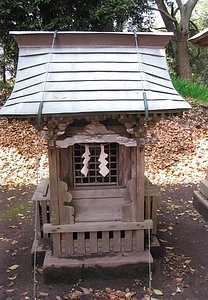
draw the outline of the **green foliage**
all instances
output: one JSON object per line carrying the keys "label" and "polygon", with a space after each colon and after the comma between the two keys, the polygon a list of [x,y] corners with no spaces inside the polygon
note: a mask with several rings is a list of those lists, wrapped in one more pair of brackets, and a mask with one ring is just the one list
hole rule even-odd
{"label": "green foliage", "polygon": [[22,215],[26,214],[28,206],[26,205],[28,204],[20,204],[18,205],[9,207],[5,213],[1,213],[0,216],[0,221],[9,221],[18,216],[18,214],[24,214]]}
{"label": "green foliage", "polygon": [[200,100],[202,102],[205,104],[208,104],[208,86],[196,83],[192,83],[188,81],[182,79],[178,77],[172,77],[172,82],[176,90],[184,97],[188,97]]}
{"label": "green foliage", "polygon": [[0,0],[0,44],[3,49],[3,56],[1,60],[2,67],[15,64],[17,61],[17,47],[11,36],[9,36],[9,31],[16,30],[62,30],[83,31],[87,30],[98,31],[120,31],[123,29],[125,22],[131,20],[131,24],[134,28],[148,30],[152,21],[152,12],[148,8],[148,4],[152,2],[149,0],[90,0],[86,1],[82,0],[20,0]]}

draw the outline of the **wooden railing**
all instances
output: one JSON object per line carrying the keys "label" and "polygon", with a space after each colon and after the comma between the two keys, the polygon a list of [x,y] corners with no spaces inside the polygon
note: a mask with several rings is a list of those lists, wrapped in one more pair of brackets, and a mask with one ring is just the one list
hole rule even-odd
{"label": "wooden railing", "polygon": [[146,188],[146,192],[144,209],[145,221],[141,222],[106,221],[92,222],[75,222],[74,224],[56,225],[52,225],[50,219],[50,193],[48,187],[48,180],[44,179],[40,183],[35,192],[33,199],[37,207],[37,229],[39,238],[50,238],[51,235],[56,236],[56,254],[61,256],[90,254],[95,253],[109,253],[135,251],[139,251],[144,248],[144,235],[148,228],[151,229],[151,234],[155,235],[157,230],[157,210],[159,194],[157,190],[151,185]]}

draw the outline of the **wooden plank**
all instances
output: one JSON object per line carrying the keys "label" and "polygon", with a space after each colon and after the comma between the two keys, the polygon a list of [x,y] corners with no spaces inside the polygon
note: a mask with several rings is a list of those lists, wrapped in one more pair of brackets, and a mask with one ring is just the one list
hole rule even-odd
{"label": "wooden plank", "polygon": [[151,203],[152,197],[148,196],[145,196],[145,218],[148,219],[152,218],[151,209]]}
{"label": "wooden plank", "polygon": [[[47,216],[47,201],[41,201],[40,206],[41,206],[42,222],[43,224],[48,223]],[[47,234],[43,233],[43,238],[47,238],[48,236]]]}
{"label": "wooden plank", "polygon": [[36,224],[37,235],[40,239],[41,237],[41,232],[42,228],[41,227],[40,212],[40,204],[39,202],[35,202],[35,206],[34,211],[35,211],[37,215],[36,216],[36,222],[35,226]]}
{"label": "wooden plank", "polygon": [[133,216],[133,212],[132,203],[128,204],[124,204],[122,208],[122,221],[127,222],[129,222],[134,221]]}
{"label": "wooden plank", "polygon": [[81,187],[71,188],[70,191],[73,197],[73,199],[96,199],[97,202],[97,199],[114,198],[114,197],[117,198],[122,197],[123,192],[125,189],[126,188],[118,187],[104,187],[106,188],[100,187],[95,187],[88,186],[90,187]]}
{"label": "wooden plank", "polygon": [[66,254],[69,255],[75,254],[74,253],[74,246],[73,233],[66,233]]}
{"label": "wooden plank", "polygon": [[72,232],[89,232],[108,231],[129,230],[144,230],[150,227],[151,228],[153,227],[153,223],[152,220],[145,220],[142,222],[96,222],[80,223],[61,225],[44,224],[43,228],[45,233],[53,233]]}
{"label": "wooden plank", "polygon": [[144,220],[144,178],[145,180],[144,173],[144,148],[143,146],[141,147],[137,147],[137,168],[136,187],[136,195],[137,209],[137,213],[136,220],[139,222],[143,222]]}
{"label": "wooden plank", "polygon": [[102,252],[106,253],[109,252],[110,252],[110,242],[109,235],[109,231],[103,231],[102,234]]}
{"label": "wooden plank", "polygon": [[50,169],[49,167],[50,177],[50,182],[51,200],[51,220],[53,225],[59,224],[60,220],[59,219],[59,206],[58,195],[57,176],[57,152],[56,148],[49,148],[49,161]]}
{"label": "wooden plank", "polygon": [[132,147],[131,150],[131,178],[136,178],[137,167],[136,158],[137,157],[136,152],[136,147]]}
{"label": "wooden plank", "polygon": [[68,192],[68,187],[66,183],[62,181],[58,181],[58,190],[59,204],[60,220],[60,224],[73,224],[74,222],[74,209],[71,205],[72,196],[70,192]]}
{"label": "wooden plank", "polygon": [[115,221],[121,221],[122,219],[122,207],[124,203],[124,202],[123,198],[119,198],[99,199],[100,198],[94,199],[89,199],[83,198],[85,199],[73,199],[71,203],[71,204],[74,208],[75,214],[75,222],[78,223],[84,222]]}
{"label": "wooden plank", "polygon": [[114,231],[113,234],[113,248],[114,252],[120,252],[121,250],[121,232],[119,231]]}
{"label": "wooden plank", "polygon": [[131,152],[131,148],[127,147],[123,145],[119,145],[119,164],[118,171],[119,169],[118,175],[118,179],[119,185],[126,185],[126,183],[130,180],[131,176],[131,164],[129,163],[131,160],[130,154]]}
{"label": "wooden plank", "polygon": [[68,148],[65,149],[63,148],[59,150],[60,156],[60,180],[62,181],[66,181],[68,184],[68,179],[67,181],[65,180],[69,178],[69,164],[70,166],[69,159],[69,152]]}
{"label": "wooden plank", "polygon": [[[49,163],[50,167],[49,169],[50,181],[51,201],[51,221],[53,225],[57,225],[60,223],[59,214],[59,205],[58,196],[57,177],[57,149],[52,147],[49,147]],[[53,249],[54,255],[58,256],[59,255],[61,254],[61,241],[60,234],[56,233],[52,235],[53,245]]]}
{"label": "wooden plank", "polygon": [[74,163],[73,158],[74,160],[74,155],[73,146],[69,146],[68,149],[68,160],[69,168],[68,181],[68,185],[70,188],[76,186],[75,182],[74,169]]}
{"label": "wooden plank", "polygon": [[138,252],[143,252],[144,250],[144,230],[136,230],[136,248]]}
{"label": "wooden plank", "polygon": [[124,251],[132,251],[132,230],[127,230],[125,231],[124,246]]}
{"label": "wooden plank", "polygon": [[77,253],[78,253],[80,254],[85,253],[85,234],[84,232],[81,232],[77,233]]}
{"label": "wooden plank", "polygon": [[90,232],[90,253],[97,253],[98,251],[98,245],[97,232]]}
{"label": "wooden plank", "polygon": [[[50,200],[50,190],[48,188],[49,183],[49,179],[45,178],[44,178],[42,179],[41,179],[33,195],[32,200],[33,201],[39,201],[44,200],[42,201],[49,200]],[[47,189],[47,194],[45,193],[46,191]]]}
{"label": "wooden plank", "polygon": [[53,248],[53,253],[56,257],[57,256],[61,254],[61,244],[60,233],[54,233],[52,234]]}

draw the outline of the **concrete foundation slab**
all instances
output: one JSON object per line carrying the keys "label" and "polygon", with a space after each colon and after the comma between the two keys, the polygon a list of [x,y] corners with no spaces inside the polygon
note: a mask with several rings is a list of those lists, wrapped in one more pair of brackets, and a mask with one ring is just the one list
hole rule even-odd
{"label": "concrete foundation slab", "polygon": [[121,254],[109,255],[94,255],[94,257],[90,256],[90,258],[86,257],[72,258],[59,258],[52,255],[50,251],[46,251],[43,267],[44,280],[45,284],[56,282],[61,282],[74,283],[81,279],[100,277],[103,279],[119,277],[128,277],[141,275],[148,274],[150,264],[153,269],[153,260],[152,256],[148,250],[143,251],[145,252],[138,252],[140,253],[133,252]]}
{"label": "concrete foundation slab", "polygon": [[208,198],[204,196],[201,192],[197,191],[194,191],[193,196],[193,204],[194,206],[197,210],[202,216],[204,219],[208,221]]}

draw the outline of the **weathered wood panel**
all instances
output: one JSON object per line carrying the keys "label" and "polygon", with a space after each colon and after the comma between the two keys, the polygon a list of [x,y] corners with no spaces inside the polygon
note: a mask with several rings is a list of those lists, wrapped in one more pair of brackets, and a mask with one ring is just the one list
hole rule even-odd
{"label": "weathered wood panel", "polygon": [[131,148],[127,147],[126,147],[123,145],[119,145],[119,164],[118,168],[119,172],[118,174],[119,178],[118,179],[119,185],[126,185],[129,180],[130,180],[131,176]]}
{"label": "weathered wood panel", "polygon": [[102,251],[103,253],[110,252],[110,242],[109,235],[109,231],[103,231],[102,234]]}
{"label": "weathered wood panel", "polygon": [[61,225],[44,224],[44,232],[47,233],[51,233],[72,232],[92,232],[107,231],[128,230],[138,230],[138,229],[142,230],[146,229],[151,228],[153,227],[153,223],[152,220],[145,220],[142,222],[96,222],[80,223]]}
{"label": "weathered wood panel", "polygon": [[116,252],[120,252],[121,250],[121,232],[119,231],[114,231],[113,234],[113,251]]}
{"label": "weathered wood panel", "polygon": [[[55,148],[50,148],[49,146],[49,163],[50,167],[49,170],[50,176],[51,204],[51,221],[53,225],[61,224],[60,223],[60,214],[59,209],[58,192],[58,188],[57,184],[58,180],[57,175],[58,177],[57,154],[57,149]],[[54,255],[59,255],[61,252],[61,243],[60,245],[61,240],[59,232],[54,234],[52,234],[53,246],[53,251]]]}
{"label": "weathered wood panel", "polygon": [[98,245],[97,232],[90,232],[90,253],[97,253],[98,251]]}

